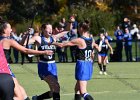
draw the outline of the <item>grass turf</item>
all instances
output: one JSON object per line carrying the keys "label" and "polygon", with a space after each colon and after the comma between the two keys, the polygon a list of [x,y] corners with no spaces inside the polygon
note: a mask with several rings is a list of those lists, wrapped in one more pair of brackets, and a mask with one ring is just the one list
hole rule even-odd
{"label": "grass turf", "polygon": [[[140,98],[140,62],[126,62],[114,63],[112,62],[107,65],[107,70],[108,74],[107,76],[103,75],[99,75],[99,71],[97,65],[97,63],[94,64],[94,69],[93,78],[88,82],[88,86],[87,88],[89,93],[93,96],[95,100],[139,100]],[[33,63],[34,64],[26,64],[22,65],[18,64],[11,64],[11,68],[13,72],[16,76],[20,83],[25,89],[27,93],[30,98],[34,95],[38,95],[49,90],[48,86],[45,82],[40,80],[37,73],[37,64]],[[57,63],[58,69],[58,76],[61,88],[61,100],[73,100],[74,92],[74,88],[75,82],[74,73],[75,63]]]}

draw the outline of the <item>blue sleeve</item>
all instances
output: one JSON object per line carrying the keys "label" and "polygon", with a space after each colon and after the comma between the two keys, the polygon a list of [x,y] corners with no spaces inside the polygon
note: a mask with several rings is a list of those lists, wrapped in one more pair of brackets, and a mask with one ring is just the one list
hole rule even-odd
{"label": "blue sleeve", "polygon": [[128,35],[124,35],[123,37],[126,42],[128,39]]}
{"label": "blue sleeve", "polygon": [[114,40],[109,36],[106,38],[110,41]]}

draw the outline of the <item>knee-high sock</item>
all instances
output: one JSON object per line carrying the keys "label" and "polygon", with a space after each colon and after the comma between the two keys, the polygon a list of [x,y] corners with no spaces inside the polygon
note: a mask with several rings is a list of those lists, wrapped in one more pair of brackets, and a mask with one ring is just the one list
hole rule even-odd
{"label": "knee-high sock", "polygon": [[51,91],[47,91],[49,92],[46,92],[38,96],[37,95],[37,100],[40,100],[52,98],[52,96],[53,96]]}
{"label": "knee-high sock", "polygon": [[102,64],[98,64],[100,71],[102,71]]}
{"label": "knee-high sock", "polygon": [[106,65],[103,65],[103,71],[106,72]]}
{"label": "knee-high sock", "polygon": [[79,94],[75,94],[74,100],[81,100],[81,95]]}
{"label": "knee-high sock", "polygon": [[60,100],[60,93],[53,92],[53,100]]}
{"label": "knee-high sock", "polygon": [[87,93],[83,93],[85,94],[83,96],[84,100],[94,100],[92,96]]}

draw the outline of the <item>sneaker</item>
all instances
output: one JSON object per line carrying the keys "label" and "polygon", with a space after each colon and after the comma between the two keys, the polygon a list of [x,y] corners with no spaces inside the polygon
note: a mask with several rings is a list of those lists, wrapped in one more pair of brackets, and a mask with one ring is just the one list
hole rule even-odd
{"label": "sneaker", "polygon": [[104,75],[107,75],[107,72],[104,72]]}
{"label": "sneaker", "polygon": [[101,71],[98,73],[101,75],[104,73]]}
{"label": "sneaker", "polygon": [[32,100],[37,100],[37,94],[36,96],[32,96]]}

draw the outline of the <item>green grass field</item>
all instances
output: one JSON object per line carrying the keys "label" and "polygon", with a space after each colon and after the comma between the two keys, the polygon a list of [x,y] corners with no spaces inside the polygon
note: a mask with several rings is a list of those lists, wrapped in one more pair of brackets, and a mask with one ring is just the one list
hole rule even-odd
{"label": "green grass field", "polygon": [[[128,62],[114,63],[112,62],[107,65],[108,74],[107,76],[101,75],[99,75],[98,66],[97,68],[97,63],[94,64],[94,69],[93,78],[88,82],[88,86],[87,88],[89,93],[93,96],[95,100],[140,100],[140,62]],[[33,63],[35,64],[26,64],[22,65],[18,64],[11,64],[11,68],[14,73],[22,86],[24,87],[28,94],[30,98],[34,95],[37,95],[49,90],[48,86],[45,82],[40,80],[37,73],[37,64]],[[75,63],[57,63],[58,67],[59,80],[61,88],[61,100],[73,100],[74,92],[74,87],[75,83],[74,72]]]}

